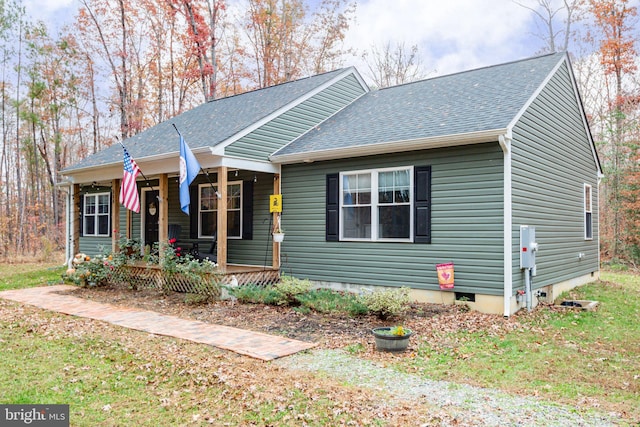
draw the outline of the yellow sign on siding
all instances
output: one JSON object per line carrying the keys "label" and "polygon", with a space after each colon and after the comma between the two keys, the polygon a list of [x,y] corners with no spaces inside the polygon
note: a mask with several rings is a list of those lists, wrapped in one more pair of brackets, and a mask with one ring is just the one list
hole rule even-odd
{"label": "yellow sign on siding", "polygon": [[270,195],[270,213],[281,213],[282,211],[282,197],[281,193],[276,195]]}

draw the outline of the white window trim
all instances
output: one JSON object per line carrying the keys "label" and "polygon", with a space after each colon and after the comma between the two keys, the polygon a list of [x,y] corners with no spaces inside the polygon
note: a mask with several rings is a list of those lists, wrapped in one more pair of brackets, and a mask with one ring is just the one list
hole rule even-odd
{"label": "white window trim", "polygon": [[[209,183],[199,184],[198,189],[198,238],[214,238],[210,235],[202,235],[202,227],[201,204],[201,188],[211,188],[212,184],[216,192],[218,189],[218,183],[216,182],[211,184]],[[234,185],[240,185],[240,206],[239,210],[240,214],[240,232],[239,236],[227,236],[228,239],[233,240],[241,240],[243,235],[243,193],[244,195],[243,181],[239,180],[240,181],[231,181],[227,182],[227,187]],[[211,212],[215,212],[218,210],[212,210]],[[229,208],[227,208],[227,212],[229,212]]]}
{"label": "white window trim", "polygon": [[[590,184],[584,183],[583,188],[583,218],[584,240],[593,240],[593,188]],[[591,236],[586,235],[588,230],[587,223],[587,213],[591,214],[590,218],[591,224],[590,228],[591,230]],[[587,187],[589,190],[589,199],[587,202]],[[586,208],[589,207],[589,209]]]}
{"label": "white window trim", "polygon": [[[83,195],[84,197],[83,211],[82,213],[83,217],[82,228],[83,226],[82,234],[83,236],[102,237],[110,237],[111,221],[111,192],[101,192],[99,193],[87,193]],[[106,215],[108,219],[108,225],[106,234],[99,234],[98,216],[106,214],[98,214],[98,201],[100,196],[107,196],[109,199],[108,207],[108,211]],[[96,213],[88,215],[86,212],[87,206],[87,198],[92,197],[96,199]],[[94,227],[95,233],[90,234],[86,232],[86,224],[88,218],[92,219],[94,223]]]}
{"label": "white window trim", "polygon": [[144,211],[150,191],[159,191],[152,188],[144,187],[141,190],[141,198],[140,202],[141,204],[140,221],[141,223],[139,240],[142,242],[141,249],[142,251],[147,243],[145,241],[146,219],[146,214]]}
{"label": "white window trim", "polygon": [[[414,234],[414,169],[413,165],[396,167],[369,169],[339,172],[339,237],[340,241],[387,242],[413,242]],[[379,197],[378,178],[378,174],[382,172],[398,171],[396,170],[409,170],[410,210],[410,230],[408,238],[382,238],[378,237],[379,224],[378,219]],[[344,236],[343,199],[343,194],[344,176],[354,175],[357,174],[371,174],[371,202],[369,205],[371,209],[371,238],[349,238]]]}

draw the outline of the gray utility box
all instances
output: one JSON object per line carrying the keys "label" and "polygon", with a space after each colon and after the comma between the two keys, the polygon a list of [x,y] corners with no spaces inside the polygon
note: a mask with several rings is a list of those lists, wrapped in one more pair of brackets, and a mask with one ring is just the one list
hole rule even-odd
{"label": "gray utility box", "polygon": [[535,227],[524,225],[520,226],[520,269],[531,269],[535,276],[536,260],[536,254],[538,250],[538,243],[536,242]]}

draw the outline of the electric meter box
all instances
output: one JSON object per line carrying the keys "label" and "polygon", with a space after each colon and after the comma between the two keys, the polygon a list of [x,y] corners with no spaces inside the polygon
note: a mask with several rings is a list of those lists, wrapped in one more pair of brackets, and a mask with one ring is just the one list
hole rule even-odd
{"label": "electric meter box", "polygon": [[535,269],[536,265],[536,253],[538,249],[538,245],[536,241],[535,231],[535,227],[524,225],[520,226],[520,269]]}

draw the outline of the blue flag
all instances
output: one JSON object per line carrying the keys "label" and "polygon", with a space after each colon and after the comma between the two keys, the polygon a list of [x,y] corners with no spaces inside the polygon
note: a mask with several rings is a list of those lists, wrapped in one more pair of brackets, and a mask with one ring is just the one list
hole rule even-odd
{"label": "blue flag", "polygon": [[199,173],[201,166],[188,146],[180,134],[180,176],[179,180],[180,186],[180,202],[182,211],[189,215],[190,197],[189,186]]}

